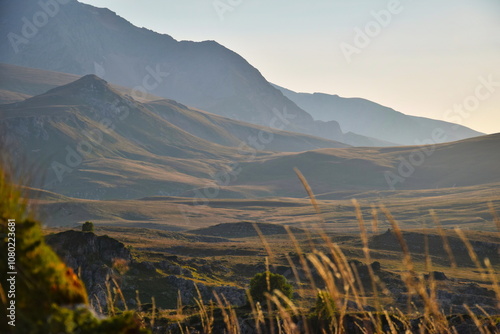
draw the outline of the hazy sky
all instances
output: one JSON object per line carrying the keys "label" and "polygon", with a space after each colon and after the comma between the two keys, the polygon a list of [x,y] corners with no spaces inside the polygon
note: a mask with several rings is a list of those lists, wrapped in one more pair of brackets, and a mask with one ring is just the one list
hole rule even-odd
{"label": "hazy sky", "polygon": [[[460,123],[486,133],[500,132],[500,0],[494,0],[308,0],[120,0],[84,0],[84,2],[100,7],[106,7],[138,26],[168,34],[178,40],[214,40],[241,55],[261,72],[268,81],[299,92],[321,92],[348,97],[363,97],[408,114],[447,120]],[[365,31],[362,37],[358,31]]]}

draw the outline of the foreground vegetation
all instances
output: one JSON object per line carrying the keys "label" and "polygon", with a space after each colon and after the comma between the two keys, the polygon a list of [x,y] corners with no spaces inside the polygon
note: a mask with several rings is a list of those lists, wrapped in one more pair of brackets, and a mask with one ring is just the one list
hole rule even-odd
{"label": "foreground vegetation", "polygon": [[[134,313],[126,312],[118,316],[103,318],[97,317],[94,312],[89,306],[87,293],[82,282],[71,269],[62,262],[54,252],[44,241],[41,226],[28,212],[28,202],[23,197],[19,189],[11,183],[10,178],[5,170],[0,169],[0,233],[2,240],[0,244],[0,253],[3,257],[0,261],[0,284],[1,322],[0,333],[78,333],[82,334],[113,333],[147,333]],[[15,233],[15,269],[8,266],[7,258],[8,250],[8,232]],[[6,284],[7,280],[7,272],[17,272],[14,289]],[[11,300],[15,302],[15,313],[7,312],[14,317],[7,318],[6,309],[12,304]],[[15,220],[15,229],[8,225],[8,220]],[[11,291],[15,292],[14,296]]]}
{"label": "foreground vegetation", "polygon": [[[2,225],[2,238],[7,234],[7,219],[16,219],[18,287],[16,331],[6,326],[3,332],[32,333],[135,333],[151,331],[155,333],[463,333],[500,333],[500,289],[498,283],[498,257],[487,258],[483,254],[493,254],[482,245],[499,245],[498,238],[494,233],[474,233],[458,230],[443,230],[436,216],[434,228],[410,232],[402,231],[390,212],[383,206],[373,208],[370,223],[366,223],[358,203],[353,200],[360,236],[325,233],[320,209],[311,192],[312,206],[317,210],[318,228],[307,230],[285,227],[282,233],[275,227],[253,224],[254,233],[241,231],[241,237],[233,233],[231,239],[190,233],[179,233],[132,228],[96,227],[95,233],[105,233],[122,240],[132,252],[133,258],[131,264],[118,262],[113,269],[116,280],[113,288],[107,287],[108,303],[106,307],[92,309],[83,283],[72,270],[60,261],[43,239],[41,227],[28,213],[28,203],[3,171],[0,186]],[[181,298],[169,297],[178,306],[164,307],[160,296],[151,290],[153,281],[169,276],[166,272],[154,268],[150,278],[142,270],[132,275],[133,267],[157,261],[173,253],[183,269],[177,276],[182,277],[189,271],[189,279],[197,284],[238,286],[247,289],[247,302],[240,306],[232,305],[223,293],[207,299],[200,294],[184,305]],[[497,304],[488,309],[478,304],[464,304],[460,312],[446,310],[440,298],[444,285],[456,287],[471,281],[485,291],[491,291]],[[186,253],[192,258],[204,257],[219,262],[225,258],[223,271],[199,269],[198,262],[184,260]],[[136,282],[137,296],[127,295],[126,289],[131,278]],[[383,218],[392,226],[386,233],[378,230]],[[491,204],[491,214],[496,225],[500,226],[498,216]],[[2,304],[6,305],[4,276],[2,280]],[[5,275],[7,263],[2,259],[1,275]],[[83,234],[93,235],[88,223]],[[441,282],[445,276],[455,277],[448,283]],[[276,272],[288,268],[285,277]],[[136,302],[131,306],[130,297],[135,297]],[[256,270],[263,273],[254,276]]]}

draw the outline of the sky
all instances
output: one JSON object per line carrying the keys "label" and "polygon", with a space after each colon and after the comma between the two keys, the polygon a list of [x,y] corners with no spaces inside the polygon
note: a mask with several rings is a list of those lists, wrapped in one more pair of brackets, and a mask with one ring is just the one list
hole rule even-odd
{"label": "sky", "polygon": [[407,114],[455,122],[485,133],[500,133],[500,0],[310,0],[131,0],[83,0],[83,2],[99,7],[107,7],[135,25],[170,35],[177,40],[214,40],[239,54],[260,71],[268,81],[298,92],[336,94],[343,97],[363,97]]}

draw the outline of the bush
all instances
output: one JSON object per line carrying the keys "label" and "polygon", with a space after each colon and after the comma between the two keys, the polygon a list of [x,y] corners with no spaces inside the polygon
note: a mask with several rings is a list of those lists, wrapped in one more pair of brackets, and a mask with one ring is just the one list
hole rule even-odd
{"label": "bush", "polygon": [[[286,278],[282,275],[269,272],[257,273],[251,280],[250,283],[250,294],[254,301],[262,303],[266,300],[265,293],[272,293],[272,291],[277,290],[281,291],[287,298],[291,299],[293,295],[293,289],[292,285],[288,283]],[[268,284],[267,280],[269,277],[269,283],[270,289],[268,289]]]}
{"label": "bush", "polygon": [[316,303],[314,311],[318,318],[323,319],[331,319],[337,311],[337,307],[335,301],[331,295],[326,291],[320,290],[317,295]]}
{"label": "bush", "polygon": [[94,230],[94,226],[93,222],[89,221],[86,221],[82,226],[82,231],[85,232],[93,232]]}

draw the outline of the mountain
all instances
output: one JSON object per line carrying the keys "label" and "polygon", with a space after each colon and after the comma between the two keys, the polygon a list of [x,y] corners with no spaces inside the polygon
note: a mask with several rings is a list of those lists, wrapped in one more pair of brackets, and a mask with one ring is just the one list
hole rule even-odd
{"label": "mountain", "polygon": [[[230,171],[236,164],[259,156],[273,154],[269,151],[298,151],[326,147],[346,147],[344,144],[310,136],[267,128],[228,119],[202,111],[189,109],[183,105],[171,100],[159,100],[141,103],[121,93],[105,81],[94,75],[88,75],[68,84],[54,88],[45,93],[16,103],[0,105],[1,143],[11,151],[14,158],[20,165],[36,167],[37,173],[46,177],[44,188],[69,196],[85,198],[132,198],[155,195],[178,195],[207,184],[214,184],[213,175],[221,171]],[[231,190],[230,197],[241,197],[240,190]]]}
{"label": "mountain", "polygon": [[[335,102],[337,112],[332,116],[330,102],[307,103],[290,91],[277,89],[267,82],[260,72],[236,53],[213,41],[196,42],[186,41],[177,41],[170,36],[134,26],[108,9],[95,7],[70,0],[62,4],[55,2],[51,8],[35,0],[20,1],[5,1],[1,3],[2,17],[0,24],[0,33],[5,36],[0,45],[0,62],[28,67],[81,75],[93,73],[115,84],[131,88],[133,98],[140,100],[149,94],[175,100],[181,103],[233,119],[307,134],[341,142],[354,146],[386,146],[415,144],[415,140],[429,139],[429,128],[443,127],[447,134],[446,142],[481,135],[472,130],[442,122],[407,116],[366,100],[349,100],[347,104]],[[3,91],[0,87],[0,98],[5,102],[13,102],[26,96]],[[276,113],[285,114],[284,122],[277,122]],[[46,22],[33,22],[44,14],[48,17]],[[326,97],[315,93],[313,101]]]}
{"label": "mountain", "polygon": [[[158,113],[171,123],[196,136],[222,145],[238,147],[241,143],[259,135],[267,137],[273,136],[273,140],[265,145],[259,145],[259,150],[284,151],[294,152],[329,147],[347,147],[348,145],[342,143],[311,136],[283,131],[275,130],[233,120],[200,110],[191,109],[172,100],[166,100],[154,95],[148,94],[138,99],[139,102],[148,102],[150,109]],[[5,64],[0,64],[0,91],[6,92],[6,96],[17,97],[13,98],[14,102],[22,101],[27,98],[45,93],[49,89],[75,81],[81,77],[59,72],[48,71]],[[114,90],[125,96],[130,96],[132,90],[122,86],[106,83]],[[361,140],[367,139],[361,136]]]}
{"label": "mountain", "polygon": [[18,102],[26,99],[27,98],[42,94],[50,89],[73,82],[80,78],[80,76],[63,73],[29,68],[6,64],[0,64],[0,91],[9,92],[14,96],[19,95],[19,98],[11,101],[4,99],[0,100],[0,103]]}
{"label": "mountain", "polygon": [[193,136],[169,123],[139,103],[120,94],[99,78],[89,75],[67,85],[55,88],[44,94],[13,104],[1,105],[0,110],[1,142],[11,151],[14,158],[22,167],[31,166],[36,169],[35,174],[45,178],[45,188],[59,193],[76,197],[95,198],[139,196],[156,193],[161,189],[173,192],[203,183],[201,179],[222,162],[240,156],[236,149],[214,144]]}
{"label": "mountain", "polygon": [[456,142],[435,145],[377,148],[345,147],[339,143],[305,135],[256,126],[187,107],[172,100],[157,100],[141,103],[119,92],[105,81],[94,75],[88,75],[68,84],[54,88],[44,93],[16,103],[0,105],[0,142],[11,151],[19,166],[32,166],[44,182],[33,186],[71,197],[97,199],[126,199],[157,195],[195,197],[245,198],[268,196],[303,197],[304,191],[292,168],[300,168],[318,195],[336,192],[353,194],[371,191],[458,187],[500,182],[496,168],[500,163],[499,145],[500,135],[483,136]]}
{"label": "mountain", "polygon": [[[321,122],[314,119],[265,80],[261,73],[238,54],[213,41],[196,42],[186,41],[177,41],[170,36],[134,26],[108,9],[94,7],[74,1],[59,5],[43,26],[38,27],[29,21],[35,13],[47,11],[37,0],[22,1],[6,1],[2,3],[2,20],[0,24],[0,32],[4,37],[0,51],[0,62],[16,65],[80,75],[94,73],[112,83],[134,88],[134,97],[148,93],[175,100],[181,103],[237,120],[318,136],[333,140],[342,141],[343,134],[336,121]],[[285,115],[283,122],[277,122],[276,112]]]}
{"label": "mountain", "polygon": [[[265,145],[259,145],[261,150],[296,152],[320,148],[347,147],[348,145],[334,141],[297,133],[275,130],[233,120],[200,110],[191,109],[172,100],[165,100],[150,93],[141,97],[133,96],[140,102],[150,103],[149,107],[171,123],[196,136],[222,145],[238,147],[242,141],[246,141],[259,135],[267,137],[273,136],[273,140]],[[0,103],[15,102],[22,101],[27,98],[45,93],[47,90],[76,81],[80,76],[51,71],[29,68],[6,64],[0,64]],[[111,88],[125,96],[129,96],[133,93],[130,88],[107,83]],[[352,142],[361,143],[372,142],[372,140],[362,136],[351,138]],[[5,101],[1,100],[1,91],[5,92]],[[363,144],[359,146],[371,146]]]}
{"label": "mountain", "polygon": [[274,129],[234,120],[199,110],[190,109],[184,105],[176,103],[175,101],[162,99],[164,100],[153,101],[146,103],[147,107],[159,115],[170,123],[198,137],[224,146],[239,147],[247,145],[258,150],[286,152],[295,152],[304,151],[321,148],[335,148],[348,147],[349,145],[334,141],[308,135],[286,131],[281,131]]}
{"label": "mountain", "polygon": [[[309,113],[316,119],[324,121],[336,120],[344,131],[351,132],[364,136],[376,138],[401,145],[412,145],[427,142],[432,138],[433,131],[440,129],[443,133],[442,139],[435,142],[438,143],[454,141],[479,136],[484,134],[457,124],[422,117],[410,116],[365,99],[359,98],[345,98],[334,95],[319,93],[310,94],[306,93],[298,93],[279,86],[273,85],[287,97]],[[350,141],[353,146],[363,146],[357,145]]]}

